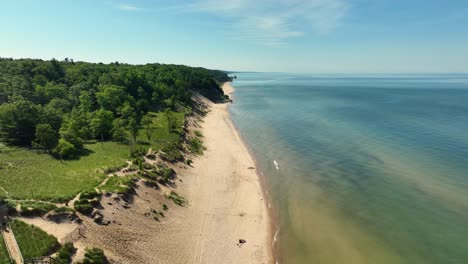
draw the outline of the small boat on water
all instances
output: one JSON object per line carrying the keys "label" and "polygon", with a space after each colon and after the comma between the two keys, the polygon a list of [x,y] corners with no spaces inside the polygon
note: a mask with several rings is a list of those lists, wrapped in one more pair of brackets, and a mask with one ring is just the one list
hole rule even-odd
{"label": "small boat on water", "polygon": [[273,162],[277,170],[279,170],[279,165],[277,161],[275,159]]}

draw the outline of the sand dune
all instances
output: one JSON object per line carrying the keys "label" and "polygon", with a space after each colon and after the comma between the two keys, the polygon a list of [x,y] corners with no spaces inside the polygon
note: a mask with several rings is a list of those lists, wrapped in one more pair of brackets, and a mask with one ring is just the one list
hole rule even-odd
{"label": "sand dune", "polygon": [[[111,197],[103,197],[102,204],[104,217],[113,223],[107,226],[99,226],[90,219],[83,216],[82,236],[75,244],[79,249],[77,259],[81,258],[85,247],[99,247],[105,250],[106,254],[114,263],[191,263],[195,264],[238,263],[272,263],[270,222],[258,175],[252,169],[254,162],[230,120],[228,110],[228,104],[216,104],[206,101],[210,111],[200,124],[204,139],[204,143],[207,148],[203,156],[195,158],[191,168],[180,164],[175,167],[179,178],[175,191],[188,199],[188,205],[180,207],[165,199],[163,194],[172,190],[161,185],[162,190],[155,190],[140,183],[136,187],[129,209],[122,206],[123,201],[118,201]],[[146,215],[153,209],[160,210],[165,202],[170,208],[165,213],[165,217],[157,221]],[[232,93],[232,87],[228,83],[223,87],[227,93]],[[239,243],[242,238],[246,243]]]}

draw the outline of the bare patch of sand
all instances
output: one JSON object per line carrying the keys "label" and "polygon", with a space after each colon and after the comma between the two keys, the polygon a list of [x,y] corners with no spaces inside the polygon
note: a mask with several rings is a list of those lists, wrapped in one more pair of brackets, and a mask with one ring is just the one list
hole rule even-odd
{"label": "bare patch of sand", "polygon": [[78,231],[79,225],[76,223],[67,221],[67,222],[56,223],[52,221],[38,217],[31,218],[27,217],[21,217],[20,220],[38,227],[43,230],[57,238],[57,240],[62,244],[67,242],[71,242],[77,239],[75,235]]}

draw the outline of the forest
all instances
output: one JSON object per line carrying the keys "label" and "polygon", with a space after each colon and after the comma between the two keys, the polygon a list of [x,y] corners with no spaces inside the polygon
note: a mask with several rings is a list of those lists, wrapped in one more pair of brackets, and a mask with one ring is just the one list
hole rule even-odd
{"label": "forest", "polygon": [[170,128],[170,113],[193,109],[192,93],[199,93],[213,101],[223,101],[227,99],[220,87],[221,83],[229,81],[230,77],[223,71],[177,65],[149,64],[143,65],[130,65],[117,62],[108,64],[98,63],[75,62],[67,58],[61,61],[54,59],[49,61],[33,59],[13,59],[1,58],[0,63],[0,141],[7,145],[31,148],[43,151],[61,159],[75,156],[83,150],[84,143],[90,140],[125,142],[135,141],[139,129],[151,122],[150,112],[166,112]]}

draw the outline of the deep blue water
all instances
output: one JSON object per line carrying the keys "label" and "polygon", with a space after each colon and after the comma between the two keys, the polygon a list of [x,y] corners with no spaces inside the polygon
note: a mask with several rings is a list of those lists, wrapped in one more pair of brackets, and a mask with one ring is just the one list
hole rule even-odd
{"label": "deep blue water", "polygon": [[[239,73],[233,84],[236,90],[231,111],[232,118],[255,155],[260,170],[264,173],[271,204],[277,211],[280,231],[277,249],[281,257],[280,263],[461,263],[468,263],[468,75],[299,75],[256,73]],[[273,160],[279,161],[279,171],[274,167]]]}

